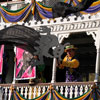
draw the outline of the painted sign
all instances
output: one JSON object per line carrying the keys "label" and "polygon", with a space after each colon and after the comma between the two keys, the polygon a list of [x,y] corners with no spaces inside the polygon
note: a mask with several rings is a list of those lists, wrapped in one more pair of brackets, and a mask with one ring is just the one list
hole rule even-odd
{"label": "painted sign", "polygon": [[30,63],[33,57],[33,55],[27,51],[24,50],[20,48],[16,47],[16,75],[15,76],[16,80],[28,79],[32,78],[36,78],[36,67],[32,64]]}
{"label": "painted sign", "polygon": [[3,55],[4,49],[4,45],[1,45],[0,48],[0,74],[2,74],[3,62]]}

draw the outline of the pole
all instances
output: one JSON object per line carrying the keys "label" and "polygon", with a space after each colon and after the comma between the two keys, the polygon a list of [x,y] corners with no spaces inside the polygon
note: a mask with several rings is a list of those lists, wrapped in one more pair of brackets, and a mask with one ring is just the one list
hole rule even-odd
{"label": "pole", "polygon": [[52,78],[51,83],[55,83],[56,81],[56,67],[57,59],[55,58],[53,58],[53,67],[52,74]]}
{"label": "pole", "polygon": [[96,47],[97,51],[96,62],[95,73],[95,77],[94,82],[98,82],[99,75],[100,65],[100,37],[99,33],[100,35],[100,30],[98,30],[96,38]]}
{"label": "pole", "polygon": [[[16,61],[14,57],[14,63],[15,61],[14,68],[14,73],[13,80],[12,84],[15,84],[15,80],[16,70]],[[14,50],[16,56],[16,47],[14,47]]]}

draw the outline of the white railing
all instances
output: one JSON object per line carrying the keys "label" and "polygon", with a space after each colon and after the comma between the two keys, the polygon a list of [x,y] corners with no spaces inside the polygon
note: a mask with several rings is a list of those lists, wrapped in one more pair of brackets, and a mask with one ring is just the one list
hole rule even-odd
{"label": "white railing", "polygon": [[[94,82],[82,82],[84,83],[80,82],[76,82],[78,83],[56,83],[52,84],[56,90],[64,96],[68,98],[72,98],[77,97],[85,93],[93,86]],[[28,99],[32,99],[39,96],[47,91],[47,90],[51,84],[50,83],[46,84],[48,83],[41,83],[36,85],[32,84],[31,85],[27,84],[23,85],[24,84],[19,84],[15,85],[17,84],[14,85],[15,89],[17,89],[22,96]],[[1,86],[3,91],[2,92],[2,98],[5,100],[9,100],[10,96],[11,96],[10,87],[12,85],[4,85],[6,86]]]}

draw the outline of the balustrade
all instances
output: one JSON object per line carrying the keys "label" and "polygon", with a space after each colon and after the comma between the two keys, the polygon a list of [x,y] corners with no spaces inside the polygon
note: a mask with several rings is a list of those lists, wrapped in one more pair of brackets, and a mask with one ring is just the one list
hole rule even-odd
{"label": "balustrade", "polygon": [[[47,91],[50,85],[53,85],[54,87],[59,93],[68,98],[72,98],[77,97],[85,93],[93,86],[94,82],[76,82],[78,83],[73,82],[71,83],[53,83],[55,84],[47,83],[41,83],[36,85],[32,84],[31,85],[29,84],[20,84],[22,83],[18,84],[16,84],[15,83],[14,88],[17,89],[20,94],[24,97],[28,99],[31,99],[39,96]],[[4,84],[6,85],[1,84],[3,95],[4,100],[10,100],[11,93],[10,88],[11,85],[8,85]]]}

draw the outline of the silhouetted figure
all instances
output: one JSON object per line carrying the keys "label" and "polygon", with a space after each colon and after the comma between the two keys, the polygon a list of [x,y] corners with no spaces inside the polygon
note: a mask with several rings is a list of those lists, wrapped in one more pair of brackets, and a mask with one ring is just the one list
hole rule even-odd
{"label": "silhouetted figure", "polygon": [[80,11],[84,11],[90,7],[92,3],[96,1],[97,0],[82,0],[78,5],[74,6],[71,5],[72,0],[71,0],[69,4],[67,3],[61,2],[57,2],[52,8],[53,18],[61,17],[65,17],[73,13],[76,13]]}

